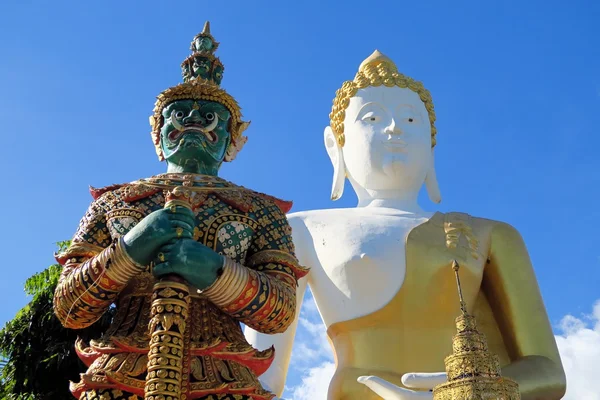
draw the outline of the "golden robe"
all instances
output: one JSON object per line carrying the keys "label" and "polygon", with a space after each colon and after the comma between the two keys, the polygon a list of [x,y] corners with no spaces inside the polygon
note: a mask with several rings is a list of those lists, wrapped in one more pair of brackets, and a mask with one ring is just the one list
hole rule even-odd
{"label": "golden robe", "polygon": [[[477,318],[479,330],[487,336],[490,352],[498,355],[504,375],[518,381],[523,398],[560,399],[564,393],[564,374],[556,344],[528,254],[522,239],[516,230],[507,224],[457,213],[437,213],[427,222],[414,228],[408,235],[406,241],[406,275],[402,287],[389,303],[371,314],[330,325],[328,334],[334,350],[337,367],[329,388],[328,400],[376,400],[380,398],[366,386],[357,382],[358,376],[375,375],[402,387],[401,376],[411,372],[441,372],[445,371],[444,358],[452,353],[452,338],[455,333],[455,319],[460,313],[456,283],[451,267],[454,259],[459,262],[463,295],[471,313]],[[532,368],[545,371],[542,379],[529,377]]]}

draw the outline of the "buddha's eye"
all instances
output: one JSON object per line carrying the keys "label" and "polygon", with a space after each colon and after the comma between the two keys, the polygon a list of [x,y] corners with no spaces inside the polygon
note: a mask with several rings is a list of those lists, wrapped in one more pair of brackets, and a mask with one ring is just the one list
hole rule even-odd
{"label": "buddha's eye", "polygon": [[182,111],[178,111],[175,113],[175,117],[178,119],[182,119],[184,116],[184,112]]}
{"label": "buddha's eye", "polygon": [[363,121],[371,123],[376,123],[380,121],[380,117],[371,112],[368,112],[362,119]]}
{"label": "buddha's eye", "polygon": [[211,122],[213,121],[215,117],[214,113],[210,112],[209,112],[207,113],[206,113],[205,117],[207,121]]}

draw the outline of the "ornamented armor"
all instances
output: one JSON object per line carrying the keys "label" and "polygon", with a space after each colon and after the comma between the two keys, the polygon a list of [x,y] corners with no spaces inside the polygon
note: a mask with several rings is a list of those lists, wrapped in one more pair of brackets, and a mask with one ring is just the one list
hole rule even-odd
{"label": "ornamented armor", "polygon": [[[201,293],[190,287],[192,298],[189,308],[190,319],[184,335],[184,363],[181,369],[185,390],[181,399],[270,399],[274,396],[262,388],[256,378],[270,366],[274,353],[273,348],[258,352],[245,341],[240,322],[266,333],[283,332],[294,318],[296,281],[308,271],[299,266],[294,254],[290,228],[284,214],[290,207],[289,203],[234,185],[220,178],[200,175],[183,176],[179,174],[162,174],[149,179],[92,191],[95,199],[84,216],[68,250],[57,257],[64,268],[55,297],[56,313],[65,326],[76,329],[93,324],[114,302],[116,311],[112,326],[100,339],[85,343],[78,341],[76,345],[77,352],[88,368],[78,384],[72,384],[71,391],[80,399],[135,399],[144,395],[150,335],[148,329],[152,291],[156,280],[147,266],[128,281],[114,271],[122,271],[116,265],[123,263],[120,238],[146,215],[164,206],[164,191],[183,184],[197,193],[193,206],[196,211],[194,238],[225,256],[233,268],[226,268],[216,283]],[[240,395],[232,397],[222,393]]]}

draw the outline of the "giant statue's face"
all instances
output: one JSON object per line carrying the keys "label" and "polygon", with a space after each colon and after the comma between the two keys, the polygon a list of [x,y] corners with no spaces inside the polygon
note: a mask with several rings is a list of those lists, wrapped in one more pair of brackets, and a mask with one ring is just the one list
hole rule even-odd
{"label": "giant statue's face", "polygon": [[162,114],[164,122],[161,131],[161,146],[166,160],[171,163],[182,166],[188,163],[197,163],[205,166],[209,169],[218,168],[224,159],[226,151],[231,139],[228,131],[230,114],[226,107],[219,103],[208,101],[186,100],[179,100],[171,103],[163,109]]}
{"label": "giant statue's face", "polygon": [[210,79],[210,71],[211,63],[209,59],[205,57],[195,57],[192,67],[195,76],[198,76],[204,79]]}
{"label": "giant statue's face", "polygon": [[380,86],[361,89],[351,98],[345,114],[344,124],[345,140],[343,151],[347,173],[354,181],[365,189],[384,190],[411,188],[418,190],[424,181],[432,161],[431,136],[431,127],[427,111],[418,94],[406,88]]}
{"label": "giant statue's face", "polygon": [[198,36],[200,37],[196,37],[194,41],[194,45],[195,51],[201,52],[202,51],[211,51],[214,46],[213,40],[206,36]]}

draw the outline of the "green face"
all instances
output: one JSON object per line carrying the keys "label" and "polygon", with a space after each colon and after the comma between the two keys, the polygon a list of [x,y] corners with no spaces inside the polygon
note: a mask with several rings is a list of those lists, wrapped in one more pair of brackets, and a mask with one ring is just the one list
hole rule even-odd
{"label": "green face", "polygon": [[213,46],[213,44],[212,40],[208,37],[201,36],[197,38],[196,38],[194,42],[194,44],[196,51],[200,52],[201,51],[208,51],[212,50]]}
{"label": "green face", "polygon": [[186,81],[191,77],[190,73],[190,69],[188,64],[186,62],[186,64],[182,66],[182,76],[184,81]]}
{"label": "green face", "polygon": [[185,172],[192,172],[210,175],[217,175],[218,170],[224,159],[227,148],[230,143],[230,135],[228,131],[230,112],[222,104],[210,101],[178,100],[165,107],[162,113],[164,122],[161,131],[161,147],[170,169],[178,169]]}
{"label": "green face", "polygon": [[217,65],[214,70],[213,73],[213,79],[216,83],[220,85],[223,75],[223,67],[219,65]]}
{"label": "green face", "polygon": [[211,65],[209,59],[202,57],[196,57],[192,66],[194,73],[195,76],[198,76],[204,79],[208,79],[210,77],[209,73]]}

